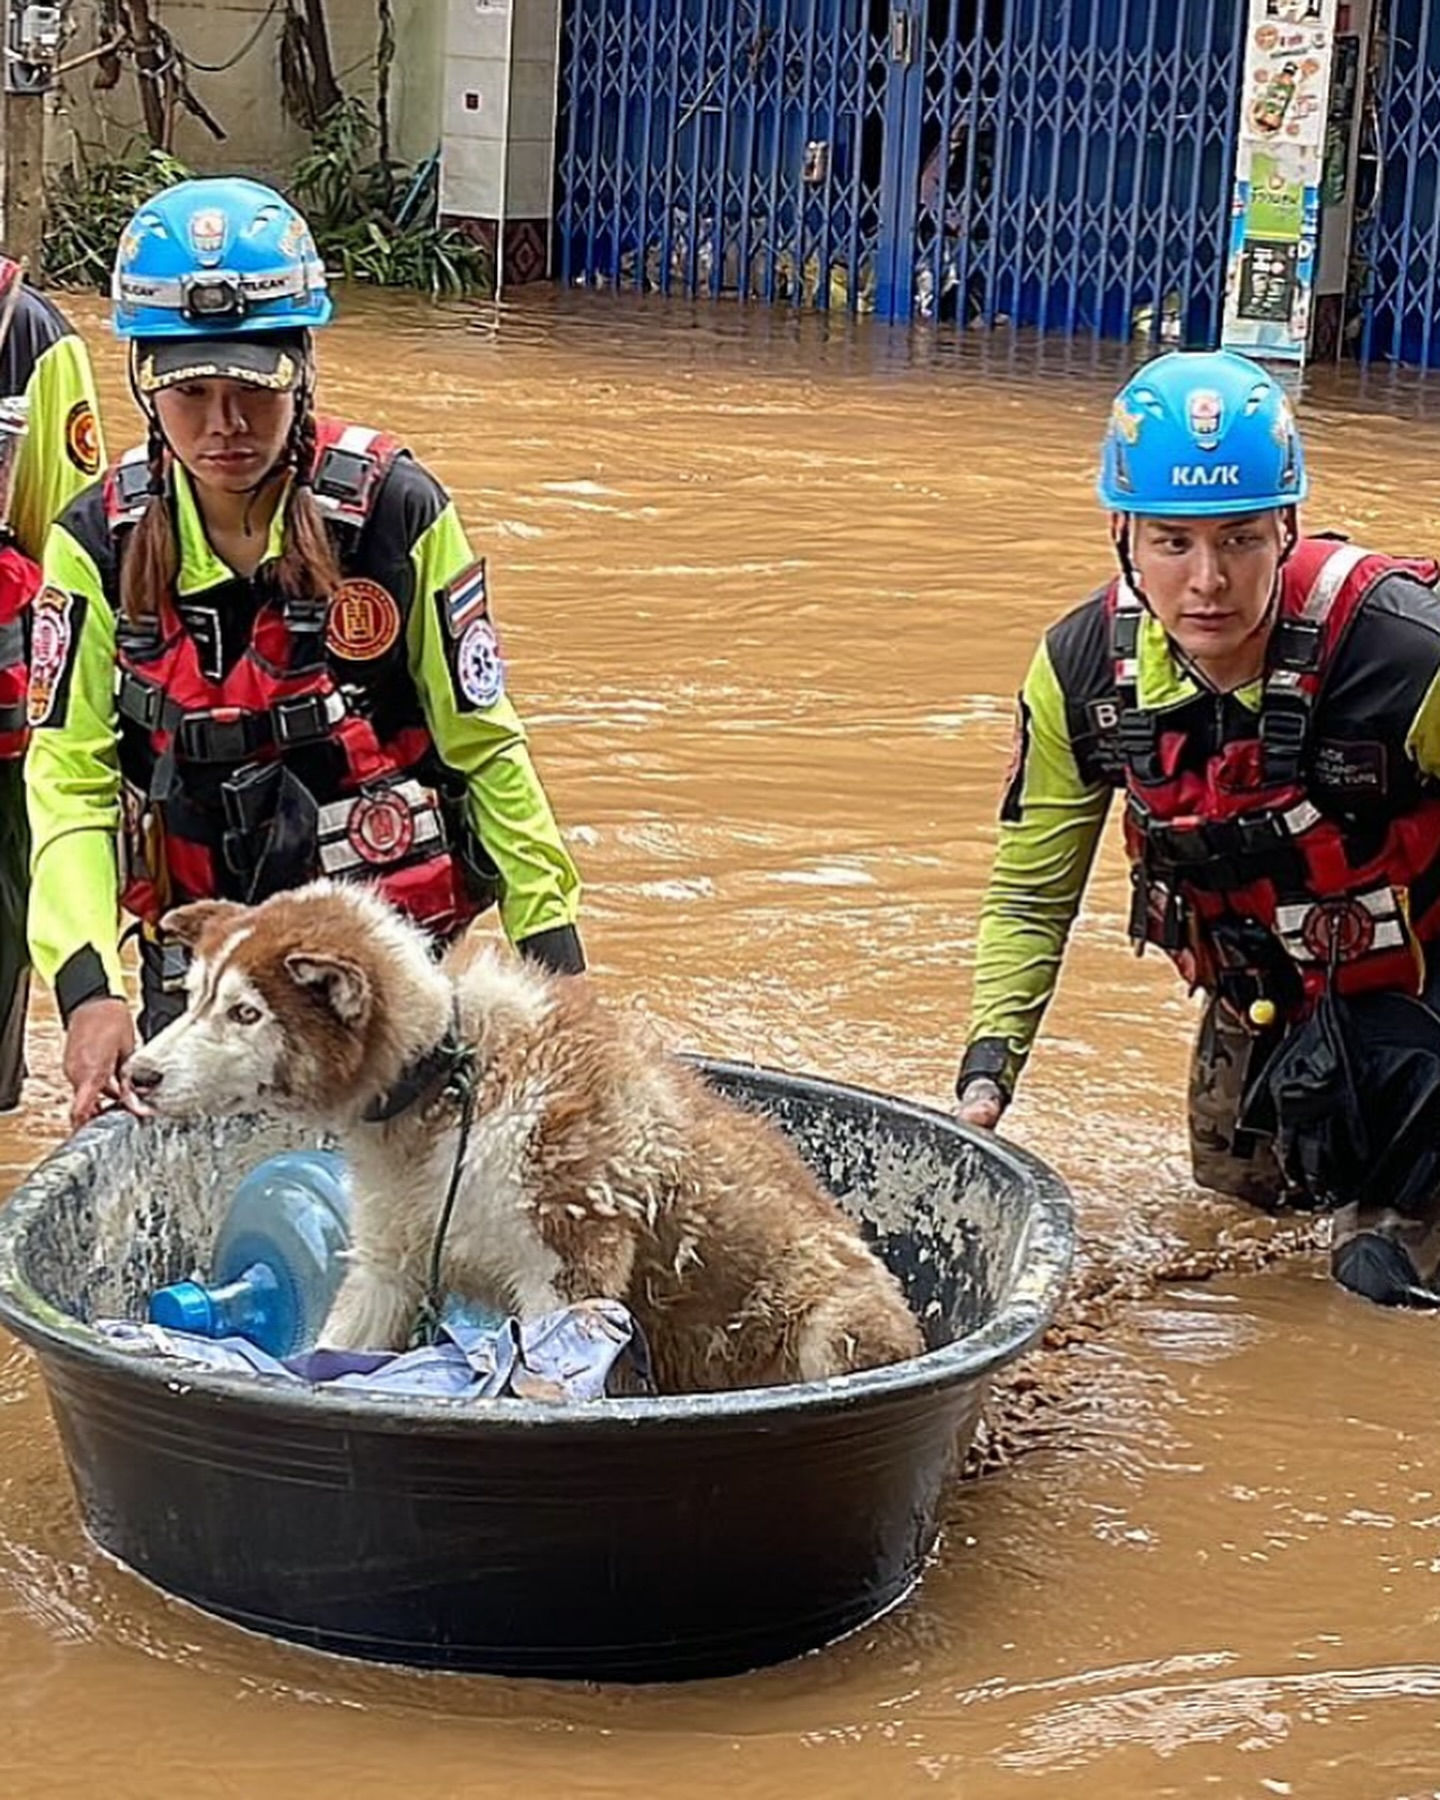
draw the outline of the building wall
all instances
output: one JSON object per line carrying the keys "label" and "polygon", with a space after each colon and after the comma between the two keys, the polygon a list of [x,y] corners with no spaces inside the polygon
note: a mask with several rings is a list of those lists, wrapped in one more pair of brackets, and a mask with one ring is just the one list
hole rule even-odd
{"label": "building wall", "polygon": [[[203,173],[237,172],[280,181],[308,146],[308,135],[285,116],[279,98],[279,7],[267,21],[271,0],[155,0],[154,14],[184,52],[198,64],[234,64],[218,74],[195,68],[190,79],[195,93],[228,134],[221,143],[182,108],[178,114],[175,148],[178,157]],[[431,153],[438,138],[441,64],[445,24],[444,0],[394,0],[397,50],[392,75],[391,107],[395,153],[411,161]],[[127,65],[115,90],[96,94],[93,65],[66,77],[49,136],[48,154],[52,163],[73,156],[76,145],[112,157],[145,138],[142,111],[132,70]],[[375,6],[367,0],[328,0],[332,60],[343,91],[373,100],[378,27]],[[67,55],[95,44],[96,0],[74,0],[80,30]]]}
{"label": "building wall", "polygon": [[440,143],[443,125],[443,101],[447,18],[443,0],[393,0],[398,48],[392,71],[391,108],[395,154],[408,163],[417,163],[433,153]]}

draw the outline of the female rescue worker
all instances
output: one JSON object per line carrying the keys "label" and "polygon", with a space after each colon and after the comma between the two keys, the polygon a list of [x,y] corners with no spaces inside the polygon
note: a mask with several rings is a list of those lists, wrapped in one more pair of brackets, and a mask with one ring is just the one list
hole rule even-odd
{"label": "female rescue worker", "polygon": [[981,922],[972,1019],[957,1088],[962,1119],[992,1127],[1008,1102],[1053,991],[1113,789],[1122,790],[1133,886],[1130,936],[1168,952],[1189,984],[1209,994],[1191,1069],[1190,1130],[1196,1180],[1253,1201],[1339,1208],[1332,1270],[1340,1283],[1379,1302],[1432,1304],[1440,1199],[1440,615],[1435,563],[1401,562],[1337,540],[1300,538],[1296,508],[1307,491],[1302,450],[1286,397],[1260,366],[1228,353],[1169,353],[1140,370],[1117,396],[1104,443],[1100,487],[1121,574],[1048,631],[1020,695],[1017,753],[1001,804],[1001,834]]}
{"label": "female rescue worker", "polygon": [[39,563],[48,529],[61,510],[100,473],[103,459],[92,370],[84,343],[50,299],[27,286],[20,265],[0,255],[0,1111],[18,1106],[23,1085],[29,974],[26,923],[29,847],[21,763],[25,750],[26,648],[28,611],[40,586]]}
{"label": "female rescue worker", "polygon": [[36,965],[57,994],[76,1124],[122,1093],[118,1072],[135,1043],[116,941],[120,907],[141,920],[142,1030],[148,1036],[183,1006],[183,956],[157,929],[170,906],[197,897],[255,900],[322,874],[366,880],[444,939],[497,898],[506,933],[524,954],[563,972],[584,968],[576,921],[579,885],[508,698],[484,574],[440,485],[388,435],[315,415],[311,335],[332,313],[322,267],[306,221],[273,190],[242,179],[210,179],[175,185],[138,210],[121,240],[113,282],[114,328],[128,342],[131,385],[149,426],[149,440],[71,505],[49,535],[33,636],[26,777],[34,842],[30,941]]}

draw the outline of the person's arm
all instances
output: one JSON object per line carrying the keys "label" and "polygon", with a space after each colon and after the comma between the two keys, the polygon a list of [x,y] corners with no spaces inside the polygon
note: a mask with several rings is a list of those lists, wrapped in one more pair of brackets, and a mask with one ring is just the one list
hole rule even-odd
{"label": "person's arm", "polygon": [[500,876],[500,914],[506,935],[521,953],[553,969],[578,974],[586,966],[577,925],[581,884],[530,756],[523,725],[504,691],[503,663],[488,612],[483,564],[476,561],[452,504],[447,504],[416,542],[411,552],[416,584],[407,637],[409,664],[436,747],[443,761],[466,778],[470,820]]}
{"label": "person's arm", "polygon": [[19,547],[36,561],[41,561],[49,528],[77,494],[96,480],[105,464],[92,368],[83,340],[71,332],[54,339],[36,358],[25,391],[28,402],[28,427],[19,452],[12,497],[10,523]]}
{"label": "person's arm", "polygon": [[1020,699],[1015,758],[1002,800],[1000,833],[981,914],[970,1023],[957,1088],[962,1116],[977,1124],[995,1124],[1011,1096],[1057,982],[1070,930],[1077,915],[1109,804],[1110,788],[1083,780],[1067,728],[1065,701],[1046,647],[1042,644],[1029,670]]}
{"label": "person's arm", "polygon": [[115,623],[93,561],[60,523],[52,528],[45,549],[45,584],[35,606],[28,712],[32,731],[24,767],[32,846],[28,933],[32,961],[52,989],[66,1030],[65,1071],[74,1092],[71,1120],[77,1127],[98,1110],[103,1096],[124,1099],[119,1072],[135,1042],[120,960],[117,846],[120,789],[114,696]]}

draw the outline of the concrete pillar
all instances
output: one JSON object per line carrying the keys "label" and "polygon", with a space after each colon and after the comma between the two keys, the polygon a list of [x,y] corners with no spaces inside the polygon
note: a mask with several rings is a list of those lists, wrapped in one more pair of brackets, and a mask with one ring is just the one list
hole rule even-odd
{"label": "concrete pillar", "polygon": [[560,0],[448,0],[441,151],[440,216],[495,248],[498,289],[548,277],[550,265],[559,45]]}

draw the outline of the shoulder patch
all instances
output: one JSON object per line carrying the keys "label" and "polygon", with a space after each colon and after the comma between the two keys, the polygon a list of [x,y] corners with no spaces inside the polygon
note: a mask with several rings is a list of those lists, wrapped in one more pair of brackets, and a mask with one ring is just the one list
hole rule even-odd
{"label": "shoulder patch", "polygon": [[379,583],[366,578],[348,578],[338,585],[331,599],[327,616],[326,646],[331,655],[345,661],[373,661],[386,654],[394,645],[400,634],[402,622],[399,607],[394,597]]}
{"label": "shoulder patch", "polygon": [[441,602],[446,624],[452,638],[461,638],[475,621],[489,621],[485,558],[479,558],[456,576],[441,593]]}
{"label": "shoulder patch", "polygon": [[504,692],[504,667],[498,639],[488,620],[476,617],[466,628],[455,645],[455,678],[459,695],[474,709],[483,709],[493,705]]}
{"label": "shoulder patch", "polygon": [[33,609],[29,679],[27,699],[27,724],[32,728],[63,725],[75,648],[85,611],[85,598],[48,585],[38,596]]}
{"label": "shoulder patch", "polygon": [[66,453],[74,466],[82,473],[92,478],[99,474],[101,465],[99,434],[95,415],[89,400],[83,398],[73,404],[67,416],[65,428]]}

